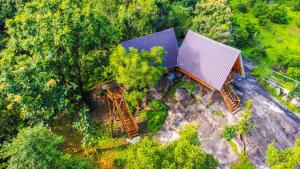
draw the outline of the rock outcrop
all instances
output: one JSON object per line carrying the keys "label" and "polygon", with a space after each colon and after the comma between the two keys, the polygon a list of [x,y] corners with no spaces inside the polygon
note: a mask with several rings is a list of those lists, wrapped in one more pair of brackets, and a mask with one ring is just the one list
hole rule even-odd
{"label": "rock outcrop", "polygon": [[[201,143],[201,147],[207,152],[213,154],[219,161],[221,168],[229,168],[231,163],[238,160],[238,155],[234,150],[228,141],[226,141],[219,136],[223,126],[227,124],[236,124],[241,119],[240,115],[245,107],[242,105],[241,109],[234,114],[229,113],[219,94],[216,94],[214,103],[209,103],[208,99],[209,93],[201,97],[199,91],[193,92],[193,96],[188,92],[183,89],[178,89],[174,98],[165,98],[164,101],[169,107],[169,114],[165,123],[160,130],[153,138],[163,143],[167,143],[179,137],[177,132],[184,124],[195,122],[199,124],[199,139]],[[265,159],[266,151],[269,144],[274,142],[277,147],[281,149],[287,147],[293,146],[295,139],[300,139],[300,118],[296,115],[285,108],[264,90],[256,80],[250,75],[245,78],[240,78],[235,80],[234,87],[242,102],[251,101],[253,105],[251,109],[253,115],[252,119],[254,126],[250,136],[244,136],[243,139],[237,137],[233,139],[238,148],[238,152],[245,149],[250,160],[259,168],[267,168]],[[216,111],[223,113],[224,117],[213,114]],[[248,74],[252,73],[247,68]],[[252,67],[246,63],[245,66]]]}

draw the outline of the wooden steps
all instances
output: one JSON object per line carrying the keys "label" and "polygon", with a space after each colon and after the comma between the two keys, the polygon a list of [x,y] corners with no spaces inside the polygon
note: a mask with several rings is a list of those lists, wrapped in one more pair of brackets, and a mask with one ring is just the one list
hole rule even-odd
{"label": "wooden steps", "polygon": [[236,94],[232,88],[231,84],[229,83],[225,83],[225,84],[222,89],[221,92],[222,97],[223,95],[224,100],[229,111],[229,112],[233,112],[239,108],[240,106],[240,99]]}
{"label": "wooden steps", "polygon": [[117,117],[121,120],[122,125],[124,129],[128,134],[128,137],[131,138],[138,136],[138,127],[130,111],[127,103],[123,96],[123,90],[121,87],[117,87],[119,88],[113,90],[107,89],[107,95],[115,109],[117,113]]}

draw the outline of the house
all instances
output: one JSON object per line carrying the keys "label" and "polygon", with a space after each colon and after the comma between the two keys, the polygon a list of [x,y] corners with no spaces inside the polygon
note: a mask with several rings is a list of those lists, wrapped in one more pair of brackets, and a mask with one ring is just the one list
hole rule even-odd
{"label": "house", "polygon": [[151,34],[146,36],[123,42],[122,44],[124,48],[134,47],[140,50],[148,50],[155,46],[162,46],[167,52],[166,56],[164,56],[164,66],[169,69],[175,68],[184,74],[198,82],[204,88],[211,90],[213,95],[216,92],[220,92],[224,100],[229,111],[232,112],[236,110],[240,107],[240,99],[235,93],[231,85],[234,80],[234,76],[238,74],[244,77],[244,69],[240,50],[234,48],[208,38],[190,30],[188,31],[180,48],[179,49],[174,29],[168,29],[163,31]]}

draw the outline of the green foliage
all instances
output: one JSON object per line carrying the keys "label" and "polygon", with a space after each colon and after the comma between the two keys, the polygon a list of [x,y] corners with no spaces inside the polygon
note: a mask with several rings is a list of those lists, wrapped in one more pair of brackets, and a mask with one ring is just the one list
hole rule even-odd
{"label": "green foliage", "polygon": [[262,59],[267,57],[267,54],[265,48],[261,46],[258,46],[254,47],[249,49],[251,50],[247,51],[247,56],[254,61],[258,62],[259,61]]}
{"label": "green foliage", "polygon": [[221,137],[227,140],[228,141],[229,141],[235,137],[236,135],[237,130],[236,126],[232,125],[225,125],[222,130],[221,133]]}
{"label": "green foliage", "polygon": [[169,26],[174,28],[176,33],[177,37],[183,37],[188,29],[191,27],[192,23],[192,17],[190,14],[190,8],[182,6],[177,3],[173,3],[171,7],[171,10],[168,17]]}
{"label": "green foliage", "polygon": [[274,4],[276,5],[272,5],[270,10],[268,14],[268,17],[272,22],[282,24],[286,24],[288,21],[287,15],[287,11],[286,7],[283,6],[278,4]]}
{"label": "green foliage", "polygon": [[165,104],[159,101],[151,101],[153,102],[149,102],[148,105],[150,108],[150,110],[145,110],[147,111],[142,112],[141,117],[146,120],[147,120],[147,128],[149,128],[150,129],[152,134],[154,135],[160,128],[163,125],[168,114],[167,115],[168,108]]}
{"label": "green foliage", "polygon": [[253,104],[251,101],[247,100],[245,103],[246,107],[248,110],[252,108]]}
{"label": "green foliage", "polygon": [[253,13],[255,17],[266,16],[268,16],[268,14],[270,10],[269,5],[266,3],[256,3],[253,9]]}
{"label": "green foliage", "polygon": [[247,108],[247,110],[246,108],[242,114],[241,113],[242,118],[239,122],[237,126],[237,133],[240,135],[246,135],[246,136],[250,135],[251,131],[252,131],[254,126],[253,125],[252,117],[253,115],[251,111]]}
{"label": "green foliage", "polygon": [[[59,77],[55,75],[54,70],[51,70],[52,62],[46,59],[40,61],[37,56],[29,60],[28,56],[19,56],[17,63],[13,62],[14,58],[10,59],[10,56],[6,55],[6,57],[1,64],[3,70],[0,74],[2,78],[0,83],[5,84],[5,88],[2,89],[2,98],[0,99],[6,100],[6,108],[1,111],[11,112],[9,114],[19,115],[21,119],[26,120],[30,124],[43,123],[47,123],[58,114],[64,111],[71,112],[75,107],[70,103],[68,95],[72,89],[71,84],[62,86],[60,83]],[[11,65],[6,63],[15,63]],[[72,96],[76,98],[76,95]]]}
{"label": "green foliage", "polygon": [[230,168],[233,169],[254,169],[256,168],[254,164],[248,159],[246,152],[242,151],[244,152],[242,152],[239,154],[239,158],[238,162],[237,162],[233,164],[232,164]]}
{"label": "green foliage", "polygon": [[0,0],[0,51],[4,48],[6,41],[7,35],[5,32],[5,20],[13,17],[19,8],[23,6],[29,0]]}
{"label": "green foliage", "polygon": [[186,125],[180,133],[180,138],[165,146],[164,146],[157,142],[146,137],[141,142],[131,145],[128,150],[125,154],[122,161],[121,159],[117,160],[120,164],[125,163],[125,168],[132,169],[148,168],[154,169],[169,168],[167,169],[184,168],[182,169],[198,168],[213,169],[218,167],[218,162],[212,156],[205,153],[200,149],[197,132],[197,127],[194,125]]}
{"label": "green foliage", "polygon": [[248,11],[247,5],[244,3],[238,3],[236,7],[239,11],[243,13],[247,13]]}
{"label": "green foliage", "polygon": [[59,136],[53,134],[45,127],[39,125],[34,127],[22,129],[18,134],[16,138],[13,139],[11,143],[6,142],[1,150],[1,157],[8,158],[7,167],[8,169],[19,168],[29,169],[34,168],[84,168],[88,169],[93,167],[88,162],[79,159],[75,159],[69,156],[64,154],[61,150],[58,149],[59,144],[63,143],[63,138]]}
{"label": "green foliage", "polygon": [[127,3],[125,3],[120,6],[119,15],[119,19],[123,26],[123,29],[126,33],[126,39],[130,39],[130,38],[142,36],[155,32],[155,23],[157,22],[158,18],[158,8],[155,2],[155,0],[134,0]]}
{"label": "green foliage", "polygon": [[259,16],[258,18],[258,22],[260,26],[268,26],[270,23],[269,19],[265,16]]}
{"label": "green foliage", "polygon": [[296,1],[295,3],[294,1],[293,10],[296,11],[300,11],[300,1]]}
{"label": "green foliage", "polygon": [[230,8],[227,3],[227,0],[200,0],[196,5],[195,12],[195,16],[193,20],[192,30],[201,34],[208,37],[221,42],[229,44],[232,42],[232,37],[230,32],[232,13]]}
{"label": "green foliage", "polygon": [[148,87],[154,85],[158,82],[162,75],[166,70],[162,64],[165,53],[164,49],[161,47],[155,47],[151,48],[149,52],[144,50],[140,52],[135,48],[131,48],[127,51],[120,45],[113,49],[110,59],[110,64],[112,73],[114,77],[117,82],[124,85],[126,89],[126,99],[132,106],[136,106],[140,104],[141,100],[145,97],[148,91]]}
{"label": "green foliage", "polygon": [[[78,84],[75,89],[83,96],[83,75],[86,70],[83,70],[82,62],[85,62],[85,58],[91,59],[88,55],[91,51],[96,50],[106,49],[119,40],[118,32],[105,16],[101,15],[101,11],[93,7],[94,1],[81,1],[77,0],[71,1],[65,0],[61,1],[51,0],[53,1],[43,0],[35,0],[28,3],[22,8],[19,11],[15,18],[7,20],[7,31],[10,36],[8,43],[8,52],[17,56],[21,53],[25,53],[28,54],[28,59],[48,60],[51,64],[49,71],[52,72],[59,77],[59,81],[63,84],[68,83]],[[103,65],[93,65],[89,65],[96,69]],[[91,73],[86,73],[87,77],[91,75]],[[95,78],[100,75],[96,75]]]}
{"label": "green foliage", "polygon": [[295,146],[291,148],[287,148],[283,150],[281,150],[277,149],[274,145],[270,144],[267,150],[267,154],[266,157],[268,166],[272,168],[273,169],[279,169],[283,168],[290,169],[295,169],[300,167],[300,140],[296,140],[295,142]]}
{"label": "green foliage", "polygon": [[175,96],[176,90],[176,89],[181,88],[186,88],[189,92],[190,94],[197,89],[196,85],[194,81],[191,81],[189,82],[181,79],[177,81],[168,89],[167,95],[173,97]]}
{"label": "green foliage", "polygon": [[249,45],[253,45],[258,31],[254,24],[248,19],[242,18],[235,18],[234,20],[233,18],[232,30],[231,32],[233,36],[235,46],[242,47],[248,46]]}

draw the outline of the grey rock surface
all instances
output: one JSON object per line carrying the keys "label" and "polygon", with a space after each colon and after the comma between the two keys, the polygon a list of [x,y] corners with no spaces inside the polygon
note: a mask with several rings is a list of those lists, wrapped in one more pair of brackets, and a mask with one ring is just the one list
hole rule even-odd
{"label": "grey rock surface", "polygon": [[[160,130],[153,138],[165,144],[179,137],[178,132],[183,125],[194,122],[199,123],[199,139],[201,143],[201,147],[207,152],[214,155],[218,160],[221,168],[225,169],[230,168],[230,164],[238,160],[238,155],[229,143],[220,137],[220,132],[225,124],[236,124],[241,119],[240,115],[245,108],[244,104],[234,115],[228,112],[225,105],[222,100],[220,94],[216,94],[214,103],[208,105],[208,101],[209,93],[201,97],[199,92],[194,92],[193,97],[189,94],[181,90],[177,90],[174,98],[165,98],[164,101],[169,107],[168,116],[165,123]],[[250,70],[252,66],[246,62],[244,63],[248,76],[245,78],[237,78],[234,83],[235,90],[241,99],[243,104],[246,101],[251,101],[253,105],[251,109],[253,116],[252,120],[255,124],[250,136],[244,136],[243,139],[237,137],[232,140],[236,143],[239,152],[245,149],[250,160],[259,168],[267,168],[265,157],[267,148],[270,143],[274,142],[277,147],[281,149],[288,147],[293,146],[295,139],[300,139],[300,118],[281,105],[278,101],[267,92],[261,86],[251,74]],[[224,118],[217,116],[211,112],[218,111],[224,114]]]}

